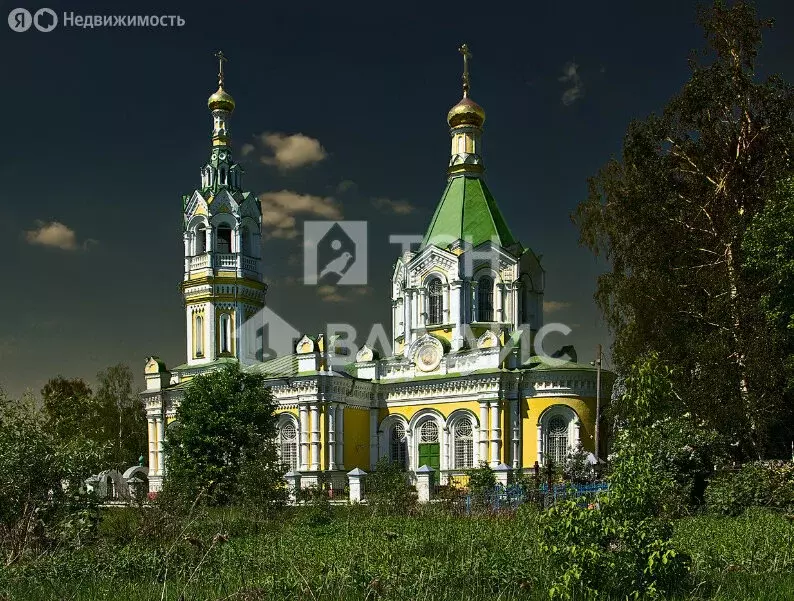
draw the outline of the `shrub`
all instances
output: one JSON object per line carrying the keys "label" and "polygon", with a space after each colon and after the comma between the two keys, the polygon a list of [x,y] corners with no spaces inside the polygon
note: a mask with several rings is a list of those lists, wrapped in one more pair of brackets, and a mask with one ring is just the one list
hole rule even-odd
{"label": "shrub", "polygon": [[409,484],[406,473],[400,465],[392,462],[387,458],[381,458],[377,463],[375,469],[365,479],[365,493],[367,501],[375,513],[386,514],[405,514],[415,510],[417,497],[414,487]]}
{"label": "shrub", "polygon": [[490,468],[486,462],[482,461],[477,468],[473,468],[468,472],[469,478],[468,486],[473,506],[482,506],[486,504],[490,495],[492,494],[496,485],[496,479],[494,471]]}
{"label": "shrub", "polygon": [[270,507],[282,504],[287,496],[280,474],[282,470],[274,443],[276,431],[275,403],[269,389],[264,386],[265,376],[243,372],[236,364],[217,371],[194,377],[186,388],[184,398],[177,409],[176,426],[169,427],[166,432],[167,470],[162,500],[172,499],[176,508],[191,506],[196,498],[209,505],[248,504],[252,506]]}
{"label": "shrub", "polygon": [[565,466],[564,473],[565,478],[571,482],[576,483],[584,483],[593,482],[596,477],[595,471],[592,464],[588,460],[589,453],[580,445],[568,456]]}
{"label": "shrub", "polygon": [[739,515],[749,508],[754,506],[775,508],[794,513],[794,462],[769,461],[767,462],[756,462],[744,465],[739,471],[722,473],[713,478],[706,489],[705,495],[707,508],[714,513],[729,515]]}
{"label": "shrub", "polygon": [[558,571],[549,591],[551,598],[596,598],[603,594],[620,598],[654,598],[673,592],[685,582],[688,559],[674,548],[670,540],[673,531],[668,524],[655,518],[635,520],[622,515],[620,511],[612,511],[602,503],[601,510],[593,509],[575,500],[565,500],[540,516],[543,535],[541,549]]}
{"label": "shrub", "polygon": [[49,426],[43,414],[26,400],[16,402],[4,397],[0,390],[0,544],[6,564],[13,563],[32,550],[41,550],[59,544],[71,547],[80,546],[94,535],[98,518],[96,496],[86,492],[82,484],[86,478],[97,470],[103,451],[98,445],[79,436],[63,442]]}

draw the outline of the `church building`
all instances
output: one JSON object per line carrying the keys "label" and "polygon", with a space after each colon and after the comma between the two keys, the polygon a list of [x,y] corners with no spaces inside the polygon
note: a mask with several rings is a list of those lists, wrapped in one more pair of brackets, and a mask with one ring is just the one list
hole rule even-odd
{"label": "church building", "polygon": [[[303,486],[325,480],[342,487],[347,472],[357,467],[369,472],[383,456],[400,464],[413,476],[425,464],[437,471],[439,483],[451,482],[481,462],[521,472],[550,459],[559,465],[578,446],[593,452],[597,378],[595,366],[578,363],[572,347],[566,347],[562,357],[552,358],[531,348],[543,327],[543,299],[546,275],[538,256],[514,237],[484,178],[482,139],[485,110],[470,98],[469,51],[464,44],[463,97],[447,114],[451,143],[446,185],[420,246],[396,258],[391,285],[392,356],[382,356],[366,345],[353,357],[341,357],[331,336],[304,336],[294,343],[294,353],[261,362],[262,341],[248,325],[261,318],[266,300],[262,246],[262,208],[255,194],[243,189],[243,170],[233,157],[228,123],[236,104],[225,88],[221,52],[218,90],[208,100],[213,126],[209,161],[200,169],[201,186],[183,198],[184,277],[181,286],[185,308],[186,362],[170,370],[155,356],[145,366],[146,389],[141,393],[148,417],[148,465],[150,490],[160,490],[165,472],[164,439],[190,378],[232,362],[265,376],[278,405],[278,448],[286,470],[300,473]],[[608,378],[603,378],[601,398],[606,398]]]}

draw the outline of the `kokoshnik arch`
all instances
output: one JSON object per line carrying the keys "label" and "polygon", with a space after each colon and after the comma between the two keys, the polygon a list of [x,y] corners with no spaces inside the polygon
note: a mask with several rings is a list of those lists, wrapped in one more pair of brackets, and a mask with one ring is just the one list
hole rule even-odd
{"label": "kokoshnik arch", "polygon": [[[524,352],[502,352],[523,331],[520,344],[530,344],[543,323],[544,271],[537,255],[514,238],[485,181],[481,143],[485,110],[470,98],[469,51],[464,44],[463,98],[447,113],[451,142],[447,184],[420,247],[397,258],[391,288],[393,356],[380,358],[375,350],[363,346],[352,362],[339,369],[333,341],[305,335],[295,346],[295,353],[261,363],[262,342],[254,339],[255,328],[242,327],[264,309],[266,292],[261,247],[262,212],[257,196],[242,189],[242,168],[233,159],[228,123],[236,104],[225,88],[221,52],[218,89],[208,100],[213,122],[210,159],[201,169],[201,187],[183,197],[184,276],[181,286],[185,306],[187,362],[169,371],[158,357],[150,357],[145,368],[146,389],[142,394],[148,417],[148,460],[150,489],[159,491],[165,472],[163,440],[190,378],[233,362],[265,376],[278,404],[278,447],[288,470],[300,472],[303,486],[315,484],[322,473],[327,481],[341,483],[351,468],[371,469],[382,456],[402,464],[411,474],[425,464],[439,471],[441,484],[484,461],[493,467],[503,464],[514,470],[529,470],[549,456],[557,464],[579,445],[593,452],[596,393],[596,368],[576,362],[575,352],[569,346],[566,359],[547,359]],[[603,379],[602,397],[612,381],[608,376]]]}

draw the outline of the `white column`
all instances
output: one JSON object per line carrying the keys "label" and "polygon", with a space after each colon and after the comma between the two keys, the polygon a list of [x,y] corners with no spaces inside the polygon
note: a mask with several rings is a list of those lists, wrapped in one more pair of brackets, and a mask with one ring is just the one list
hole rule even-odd
{"label": "white column", "polygon": [[217,348],[216,317],[215,304],[210,302],[206,304],[205,316],[207,331],[207,337],[204,355],[208,360],[213,361],[217,358]]}
{"label": "white column", "polygon": [[378,433],[378,408],[370,408],[370,425],[369,429],[370,433],[370,468],[374,469],[378,459],[378,450],[379,446]]}
{"label": "white column", "polygon": [[337,469],[336,462],[336,420],[337,406],[335,403],[331,403],[327,406],[328,426],[327,455],[328,455],[328,469],[332,471]]}
{"label": "white column", "polygon": [[148,433],[148,464],[149,475],[155,475],[157,466],[156,453],[156,437],[155,422],[154,418],[150,417],[147,419]]}
{"label": "white column", "polygon": [[442,300],[442,310],[443,308],[442,317],[443,323],[446,324],[453,322],[450,315],[450,287],[447,283],[443,285]]}
{"label": "white column", "polygon": [[510,296],[511,294],[511,304],[512,322],[514,328],[518,328],[520,324],[519,323],[520,313],[519,309],[521,301],[520,296],[520,288],[518,284],[514,283],[511,287]]}
{"label": "white column", "polygon": [[538,423],[537,428],[537,461],[539,465],[543,465],[543,436],[542,427],[540,423]]}
{"label": "white column", "polygon": [[462,310],[461,301],[461,292],[462,282],[459,280],[455,280],[450,283],[449,301],[450,315],[449,322],[454,324],[452,343],[452,351],[457,351],[462,347],[463,339],[461,314]]}
{"label": "white column", "polygon": [[504,314],[504,285],[501,283],[497,283],[495,293],[496,293],[495,306],[495,319],[500,322],[507,321]]}
{"label": "white column", "polygon": [[163,451],[164,431],[164,423],[162,417],[155,417],[155,423],[157,442],[156,446],[157,456],[157,475],[164,476],[164,455]]}
{"label": "white column", "polygon": [[450,469],[453,464],[452,458],[450,456],[450,439],[451,437],[449,428],[446,424],[442,429],[441,427],[439,434],[443,437],[441,441],[443,446],[443,452],[440,458],[440,462],[439,484],[447,484],[449,475],[444,473],[445,472]]}
{"label": "white column", "polygon": [[318,471],[320,468],[320,434],[319,411],[318,405],[314,404],[310,406],[310,427],[311,452],[310,471]]}
{"label": "white column", "polygon": [[512,433],[511,439],[512,445],[512,469],[519,469],[521,466],[520,444],[521,432],[520,405],[519,399],[513,399],[510,404],[511,404],[510,413],[511,411]]}
{"label": "white column", "polygon": [[299,471],[308,471],[309,457],[309,442],[308,419],[308,409],[306,405],[301,405],[299,408],[299,423],[300,427],[299,440]]}
{"label": "white column", "polygon": [[488,461],[488,441],[489,437],[488,432],[488,408],[487,401],[480,401],[479,414],[479,444],[478,461]]}
{"label": "white column", "polygon": [[478,321],[479,290],[479,285],[473,280],[469,282],[471,294],[470,313],[470,321],[474,322]]}
{"label": "white column", "polygon": [[355,469],[347,473],[349,484],[349,499],[351,503],[360,503],[364,497],[364,484],[363,480],[367,473],[359,468],[355,468]]}
{"label": "white column", "polygon": [[213,241],[213,233],[214,229],[212,225],[208,225],[205,231],[206,235],[206,242],[205,246],[207,252],[211,252],[214,250]]}
{"label": "white column", "polygon": [[242,262],[241,239],[240,228],[238,223],[234,228],[233,232],[232,241],[232,247],[231,249],[233,253],[236,253],[236,259],[235,257],[237,276],[242,278]]}
{"label": "white column", "polygon": [[345,434],[344,427],[344,405],[338,403],[337,407],[336,430],[336,469],[340,470],[344,470],[344,438]]}
{"label": "white column", "polygon": [[419,327],[424,327],[428,324],[427,305],[427,292],[425,288],[420,288],[417,297],[418,307],[417,314],[419,318]]}
{"label": "white column", "polygon": [[396,347],[396,340],[400,333],[399,323],[400,321],[400,312],[399,299],[392,301],[392,335],[393,343]]}
{"label": "white column", "polygon": [[581,423],[578,419],[574,419],[574,442],[573,449],[577,449],[581,443],[580,437]]}
{"label": "white column", "polygon": [[193,314],[192,310],[190,306],[186,306],[186,323],[187,343],[187,347],[186,351],[187,363],[194,359],[193,348]]}
{"label": "white column", "polygon": [[501,411],[498,399],[491,401],[491,455],[490,459],[491,467],[496,467],[500,462],[501,432]]}
{"label": "white column", "polygon": [[407,356],[409,346],[412,341],[411,331],[412,329],[412,312],[413,294],[411,289],[405,289],[404,312],[404,354]]}
{"label": "white column", "polygon": [[435,483],[435,470],[431,467],[420,466],[416,472],[416,477],[417,481],[416,485],[417,493],[417,499],[419,503],[428,503],[433,497],[433,491]]}

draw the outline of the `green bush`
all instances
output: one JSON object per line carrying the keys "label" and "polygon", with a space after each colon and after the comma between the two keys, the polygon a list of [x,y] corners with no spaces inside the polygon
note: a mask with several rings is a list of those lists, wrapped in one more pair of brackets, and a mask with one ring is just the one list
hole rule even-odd
{"label": "green bush", "polygon": [[559,503],[540,516],[543,538],[541,549],[549,558],[557,576],[549,589],[550,597],[564,599],[583,598],[599,598],[604,595],[619,598],[657,598],[676,591],[686,582],[688,559],[676,550],[671,542],[672,529],[669,524],[655,518],[636,520],[622,516],[620,511],[610,511],[602,504],[600,511],[573,499]]}
{"label": "green bush", "polygon": [[728,515],[739,515],[752,506],[774,508],[794,513],[794,462],[769,461],[746,464],[738,471],[720,473],[712,479],[707,488],[705,495],[707,507],[713,513]]}
{"label": "green bush", "polygon": [[367,502],[375,514],[406,514],[415,510],[417,499],[416,489],[408,482],[406,473],[400,465],[391,461],[387,458],[381,458],[377,463],[374,470],[365,478],[365,494]]}
{"label": "green bush", "polygon": [[541,516],[542,552],[548,557],[556,575],[549,590],[551,598],[656,598],[675,593],[688,583],[689,557],[677,550],[672,541],[672,527],[666,517],[670,512],[668,505],[675,483],[672,477],[659,469],[658,427],[645,409],[650,398],[661,398],[670,391],[669,372],[653,358],[635,364],[627,381],[627,391],[621,403],[632,409],[634,417],[617,435],[608,492],[591,504],[581,500],[570,500],[559,503]]}

